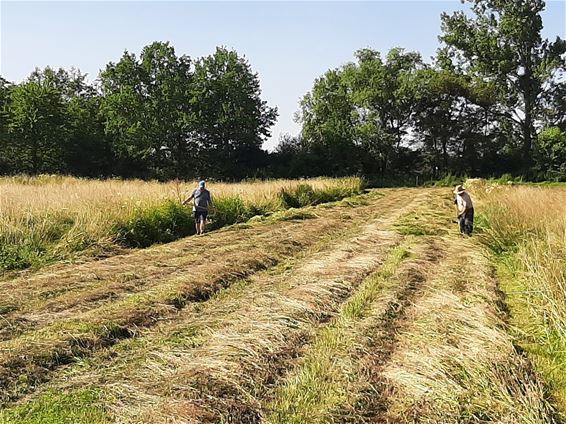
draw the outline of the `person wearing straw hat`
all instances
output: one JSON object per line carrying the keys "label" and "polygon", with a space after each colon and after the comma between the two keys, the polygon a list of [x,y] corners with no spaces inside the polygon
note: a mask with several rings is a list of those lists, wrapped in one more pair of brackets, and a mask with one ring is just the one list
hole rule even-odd
{"label": "person wearing straw hat", "polygon": [[182,203],[184,205],[193,199],[193,210],[196,230],[196,234],[200,235],[204,234],[209,208],[213,206],[211,193],[205,188],[205,181],[203,180],[199,182],[199,187],[193,191],[191,195]]}
{"label": "person wearing straw hat", "polygon": [[460,232],[469,236],[471,236],[473,230],[474,212],[474,208],[472,200],[470,196],[467,192],[462,185],[458,185],[454,190],[455,198],[455,204],[457,205],[458,217]]}

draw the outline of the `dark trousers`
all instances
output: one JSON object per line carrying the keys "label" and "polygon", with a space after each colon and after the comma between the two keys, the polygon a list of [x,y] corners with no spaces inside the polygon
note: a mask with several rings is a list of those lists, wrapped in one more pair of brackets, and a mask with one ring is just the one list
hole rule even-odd
{"label": "dark trousers", "polygon": [[460,232],[464,234],[471,235],[473,230],[474,213],[474,209],[472,208],[467,210],[464,213],[458,217],[459,221]]}

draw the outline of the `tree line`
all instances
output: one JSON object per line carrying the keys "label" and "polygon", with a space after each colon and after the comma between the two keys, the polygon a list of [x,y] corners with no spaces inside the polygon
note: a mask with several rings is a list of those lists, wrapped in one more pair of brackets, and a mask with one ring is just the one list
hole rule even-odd
{"label": "tree line", "polygon": [[356,51],[356,61],[328,71],[315,81],[313,88],[302,100],[298,118],[302,125],[301,136],[284,138],[276,150],[288,169],[298,175],[306,173],[360,174],[398,177],[419,175],[436,178],[449,174],[477,176],[494,176],[508,173],[541,179],[566,179],[566,42],[558,37],[553,41],[542,39],[544,0],[473,0],[470,17],[462,12],[441,15],[441,45],[431,63],[426,63],[418,52],[409,52],[396,47],[384,55],[371,49]]}
{"label": "tree line", "polygon": [[36,70],[21,84],[11,84],[0,78],[0,173],[65,173],[90,177],[113,176],[168,179],[209,177],[231,179],[250,177],[282,177],[360,175],[394,178],[414,177],[437,178],[448,174],[490,176],[510,173],[540,179],[566,179],[566,42],[559,37],[552,41],[542,37],[544,0],[471,0],[471,15],[460,12],[441,15],[440,47],[428,63],[419,53],[395,48],[384,54],[368,48],[355,52],[356,61],[328,71],[314,82],[313,88],[301,99],[297,120],[303,125],[299,136],[284,135],[273,153],[261,149],[277,117],[277,109],[262,101],[259,80],[248,62],[235,52],[219,47],[213,55],[197,59],[176,55],[173,46],[158,41],[144,48],[139,57],[126,51],[117,63],[109,63],[92,84],[78,70]]}
{"label": "tree line", "polygon": [[169,43],[155,42],[143,49],[139,57],[126,51],[118,62],[108,64],[94,83],[88,83],[84,74],[77,70],[37,69],[21,84],[11,84],[2,78],[0,82],[0,108],[2,115],[0,130],[0,173],[62,173],[92,177],[114,176],[163,179],[178,178],[197,178],[204,175],[220,178],[243,178],[258,172],[266,166],[268,155],[261,147],[277,115],[277,109],[269,106],[261,99],[259,80],[248,62],[233,51],[217,47],[215,54],[195,60],[177,55]]}

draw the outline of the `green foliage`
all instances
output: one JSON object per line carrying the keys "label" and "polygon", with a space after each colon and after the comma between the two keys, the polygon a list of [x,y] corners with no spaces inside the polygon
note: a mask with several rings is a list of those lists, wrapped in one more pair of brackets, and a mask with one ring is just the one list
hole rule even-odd
{"label": "green foliage", "polygon": [[37,260],[41,253],[28,244],[15,246],[13,245],[0,245],[0,271],[5,270],[18,270],[31,267]]}
{"label": "green foliage", "polygon": [[66,116],[64,103],[58,90],[50,81],[39,81],[29,80],[12,88],[10,94],[8,135],[13,142],[5,146],[4,153],[11,162],[11,166],[21,172],[27,172],[36,174],[50,170],[64,171],[61,165],[65,147],[65,128]]}
{"label": "green foliage", "polygon": [[557,127],[550,127],[541,132],[538,137],[538,153],[539,151],[538,165],[539,171],[543,173],[545,179],[556,181],[566,181],[566,132]]}
{"label": "green foliage", "polygon": [[187,136],[193,129],[189,124],[191,120],[190,113],[191,96],[188,90],[192,81],[191,60],[186,56],[177,57],[173,47],[166,43],[155,42],[143,48],[139,60],[135,55],[125,52],[118,63],[109,63],[100,76],[102,87],[101,111],[105,117],[106,129],[115,139],[114,149],[117,155],[127,167],[123,172],[128,174],[135,163],[143,164],[146,172],[153,168],[158,176],[173,176],[180,178],[187,176],[188,168],[193,158],[190,154],[194,147],[190,144]]}
{"label": "green foliage", "polygon": [[169,43],[155,42],[143,48],[139,57],[126,51],[117,63],[110,62],[99,75],[100,85],[85,83],[85,75],[76,70],[37,69],[22,84],[10,85],[6,80],[0,79],[0,173],[66,173],[94,177],[114,175],[133,177],[168,179],[173,178],[185,179],[202,177],[239,178],[257,175],[267,164],[268,155],[261,147],[276,119],[277,111],[262,100],[258,76],[253,72],[249,63],[234,51],[218,48],[214,54],[194,61],[185,55],[177,56]]}
{"label": "green foliage", "polygon": [[129,221],[120,224],[116,227],[115,231],[118,236],[118,241],[129,247],[147,247],[155,243],[160,243],[169,242],[188,235],[194,232],[194,219],[191,210],[178,203],[172,201],[169,201],[159,206],[139,210]]}
{"label": "green foliage", "polygon": [[157,41],[143,48],[139,57],[126,51],[117,62],[110,62],[99,75],[100,85],[88,84],[80,71],[48,68],[34,71],[26,81],[13,85],[0,79],[0,173],[68,173],[93,177],[114,175],[157,179],[214,177],[224,179],[273,176],[287,177],[363,175],[412,181],[437,179],[446,174],[489,176],[509,172],[531,178],[561,180],[566,178],[563,134],[566,127],[566,42],[560,38],[552,41],[542,38],[544,0],[495,1],[469,0],[471,10],[442,15],[441,38],[443,43],[432,63],[425,63],[420,54],[397,47],[384,54],[368,48],[356,51],[355,62],[328,71],[314,81],[312,89],[302,98],[297,119],[303,126],[298,137],[284,136],[274,154],[261,149],[277,117],[277,110],[262,100],[259,78],[245,59],[227,48],[217,48],[213,54],[197,59],[177,54],[171,44]]}
{"label": "green foliage", "polygon": [[521,177],[515,177],[509,173],[505,173],[498,178],[491,180],[494,182],[498,184],[519,184],[523,182],[523,178]]}
{"label": "green foliage", "polygon": [[457,12],[450,16],[446,14],[442,14],[442,24],[443,34],[440,39],[445,42],[450,56],[459,60],[454,65],[462,69],[466,68],[470,79],[487,81],[493,96],[493,105],[488,110],[510,138],[521,137],[521,154],[524,166],[532,165],[533,139],[536,133],[535,121],[544,117],[542,112],[549,99],[553,98],[557,92],[562,92],[566,82],[556,75],[564,74],[566,42],[558,37],[554,42],[543,40],[541,34],[543,27],[541,14],[545,7],[544,0],[491,1],[487,0],[469,0],[472,4],[473,17],[463,12]]}
{"label": "green foliage", "polygon": [[316,201],[316,193],[310,185],[306,184],[301,184],[293,189],[282,189],[280,192],[280,196],[285,206],[289,208],[298,208],[311,205]]}
{"label": "green foliage", "polygon": [[468,177],[463,177],[450,174],[449,174],[438,180],[429,183],[436,187],[454,187],[463,183],[467,178]]}
{"label": "green foliage", "polygon": [[212,221],[210,225],[212,229],[220,228],[229,225],[246,221],[255,215],[256,209],[248,207],[240,197],[236,195],[237,196],[232,196],[215,199],[214,204],[214,209],[211,218]]}
{"label": "green foliage", "polygon": [[100,393],[92,390],[85,390],[67,393],[59,393],[54,390],[50,390],[35,399],[31,402],[24,405],[10,407],[0,411],[0,422],[7,424],[101,424],[111,422],[110,417],[100,404]]}
{"label": "green foliage", "polygon": [[[194,220],[193,213],[189,207],[184,207],[178,203],[169,201],[161,205],[138,210],[132,218],[125,222],[118,224],[114,230],[120,243],[129,247],[147,247],[155,243],[162,243],[169,242],[194,233]],[[255,216],[276,212],[277,205],[254,205],[245,203],[239,195],[215,198],[214,205],[209,214],[209,229],[217,229],[230,225],[245,222]],[[302,184],[291,190],[282,190],[280,195],[284,208],[299,208],[342,199],[360,193],[362,189],[345,187],[329,187],[315,191],[310,184]]]}
{"label": "green foliage", "polygon": [[195,62],[195,68],[190,87],[191,118],[195,127],[193,133],[197,134],[198,172],[202,175],[211,175],[222,178],[241,178],[246,176],[250,170],[264,162],[265,154],[261,149],[262,143],[270,134],[270,128],[275,122],[278,109],[269,107],[260,97],[261,91],[258,76],[253,72],[249,63],[235,52],[222,48],[217,48],[214,54],[202,58]]}
{"label": "green foliage", "polygon": [[384,174],[392,171],[396,156],[405,149],[400,145],[411,123],[414,111],[414,104],[419,94],[418,86],[418,72],[423,65],[419,54],[396,48],[390,51],[384,62],[378,52],[368,49],[359,50],[356,54],[358,62],[328,71],[321,77],[316,80],[311,91],[305,95],[301,102],[302,142],[312,159],[313,165],[320,172],[331,172],[335,175],[351,174],[360,171],[366,174]]}
{"label": "green foliage", "polygon": [[324,189],[317,190],[308,184],[301,184],[292,189],[284,189],[280,191],[279,195],[286,208],[297,208],[335,201],[361,193],[362,187],[354,189],[347,187],[328,187]]}

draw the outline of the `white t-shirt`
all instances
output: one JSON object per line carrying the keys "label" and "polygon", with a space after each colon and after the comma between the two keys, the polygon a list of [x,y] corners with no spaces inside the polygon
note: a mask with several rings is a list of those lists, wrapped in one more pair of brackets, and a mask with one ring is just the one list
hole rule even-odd
{"label": "white t-shirt", "polygon": [[458,212],[461,213],[465,211],[473,208],[473,203],[471,199],[471,198],[467,192],[463,192],[461,193],[456,195],[456,199],[458,208]]}

